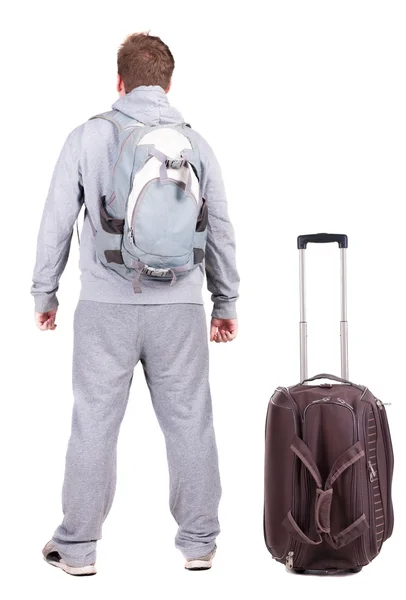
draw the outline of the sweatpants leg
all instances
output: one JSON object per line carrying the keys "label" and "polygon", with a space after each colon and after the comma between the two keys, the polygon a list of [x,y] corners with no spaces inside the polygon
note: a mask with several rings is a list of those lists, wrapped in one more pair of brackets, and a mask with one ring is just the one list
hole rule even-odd
{"label": "sweatpants leg", "polygon": [[134,369],[139,357],[141,338],[139,322],[140,314],[139,307],[86,301],[80,301],[75,311],[74,324],[73,381],[74,401],[71,434],[67,450],[65,476],[62,494],[64,518],[62,524],[56,529],[53,538],[58,550],[65,560],[73,566],[82,566],[94,562],[96,554],[96,541],[101,538],[102,525],[111,507],[116,485],[116,450],[119,431],[126,407]]}
{"label": "sweatpants leg", "polygon": [[216,537],[219,533],[218,509],[221,493],[216,443],[213,425],[211,400],[208,377],[208,342],[204,309],[202,305],[186,304],[144,306],[145,335],[141,358],[155,411],[165,437],[170,479],[170,510],[179,526],[175,541],[177,548],[188,558],[195,558],[205,555],[214,548]]}

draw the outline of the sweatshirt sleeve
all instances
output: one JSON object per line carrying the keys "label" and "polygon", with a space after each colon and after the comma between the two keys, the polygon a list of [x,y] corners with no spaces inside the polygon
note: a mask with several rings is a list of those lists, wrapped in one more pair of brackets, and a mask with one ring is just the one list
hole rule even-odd
{"label": "sweatshirt sleeve", "polygon": [[202,193],[208,207],[208,223],[206,253],[206,266],[207,286],[212,295],[213,306],[212,317],[223,319],[236,318],[236,301],[238,297],[239,279],[236,264],[236,251],[234,230],[228,214],[228,205],[220,166],[212,150],[206,142],[204,146],[206,155],[205,160]]}
{"label": "sweatshirt sleeve", "polygon": [[63,147],[55,167],[44,208],[37,240],[37,251],[31,293],[35,299],[35,312],[45,312],[57,308],[58,302],[56,294],[59,285],[59,281],[67,262],[69,254],[74,225],[83,203],[83,193],[77,148],[75,148],[78,133],[75,129],[68,137]]}

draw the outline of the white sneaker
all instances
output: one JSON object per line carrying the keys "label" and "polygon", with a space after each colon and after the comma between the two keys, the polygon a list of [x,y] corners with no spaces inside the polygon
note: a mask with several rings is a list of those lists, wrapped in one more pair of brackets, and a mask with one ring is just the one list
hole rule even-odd
{"label": "white sneaker", "polygon": [[67,573],[71,575],[78,576],[82,576],[95,575],[97,572],[94,564],[92,564],[80,567],[76,567],[66,564],[57,550],[53,541],[51,539],[45,546],[42,551],[43,556],[45,561],[50,564],[61,569]]}
{"label": "white sneaker", "polygon": [[212,567],[212,562],[216,552],[216,545],[211,552],[204,556],[199,558],[191,559],[186,559],[185,565],[185,569],[192,571],[198,571],[207,570]]}

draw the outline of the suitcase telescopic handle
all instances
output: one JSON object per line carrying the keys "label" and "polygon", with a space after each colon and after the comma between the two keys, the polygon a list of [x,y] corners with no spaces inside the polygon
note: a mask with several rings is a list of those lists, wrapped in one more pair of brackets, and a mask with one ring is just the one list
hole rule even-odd
{"label": "suitcase telescopic handle", "polygon": [[340,248],[341,282],[340,288],[341,302],[340,336],[341,344],[341,375],[343,379],[349,380],[348,361],[348,333],[347,310],[347,276],[346,253],[348,246],[348,237],[344,234],[337,234],[317,233],[319,234],[298,235],[297,242],[300,261],[299,265],[300,287],[300,375],[301,381],[306,380],[308,375],[307,344],[306,298],[305,287],[305,251],[308,243],[326,243],[337,242]]}
{"label": "suitcase telescopic handle", "polygon": [[340,248],[348,248],[348,239],[347,235],[343,234],[337,234],[319,233],[317,234],[299,235],[297,239],[297,243],[298,249],[306,249],[308,243],[332,243],[337,242]]}

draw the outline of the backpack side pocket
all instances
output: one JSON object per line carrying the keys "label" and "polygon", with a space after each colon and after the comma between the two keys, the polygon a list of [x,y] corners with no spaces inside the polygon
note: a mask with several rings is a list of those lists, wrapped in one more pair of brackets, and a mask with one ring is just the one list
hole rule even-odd
{"label": "backpack side pocket", "polygon": [[119,219],[111,215],[108,211],[106,203],[106,196],[102,196],[100,200],[100,220],[102,228],[105,232],[113,234],[123,234],[124,226],[124,219]]}
{"label": "backpack side pocket", "polygon": [[[99,210],[100,222],[101,227],[96,231],[96,248],[98,257],[102,264],[111,268],[120,274],[124,276],[128,273],[128,269],[125,267],[121,251],[124,226],[124,219],[119,219],[112,215],[106,202],[106,196],[102,196],[100,200]],[[114,196],[111,200],[114,201]]]}

